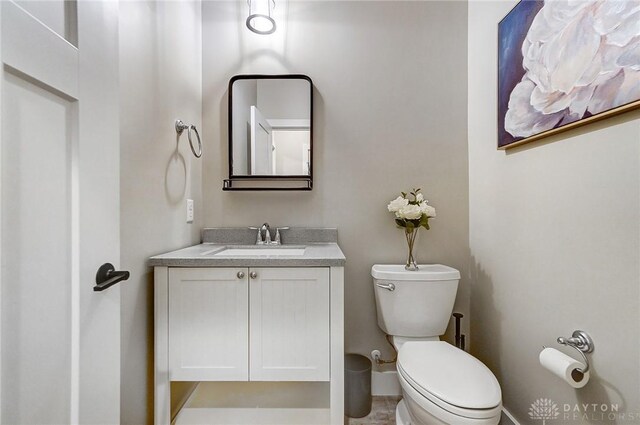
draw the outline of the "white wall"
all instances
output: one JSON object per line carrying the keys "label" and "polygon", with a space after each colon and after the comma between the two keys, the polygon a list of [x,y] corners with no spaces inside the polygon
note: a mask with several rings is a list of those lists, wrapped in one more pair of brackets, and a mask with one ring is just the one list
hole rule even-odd
{"label": "white wall", "polygon": [[[201,98],[201,6],[199,1],[170,2],[166,1],[148,2],[137,1],[120,3],[121,195],[121,266],[131,272],[131,278],[122,285],[122,319],[121,424],[143,424],[152,422],[153,382],[153,306],[152,271],[145,263],[149,256],[198,243],[202,220],[201,160],[195,159],[188,146],[185,133],[177,143],[174,121],[177,117],[202,129]],[[186,198],[195,199],[195,223],[186,224]],[[205,146],[204,157],[214,154],[209,146]]]}
{"label": "white wall", "polygon": [[266,119],[309,119],[310,115],[310,105],[309,82],[301,79],[264,79],[258,81],[257,88],[257,96],[258,106]]}
{"label": "white wall", "polygon": [[[550,398],[564,408],[565,403],[618,403],[626,413],[640,413],[640,268],[640,111],[633,112],[504,152],[496,150],[496,112],[497,24],[516,2],[471,1],[469,5],[468,55],[469,121],[469,185],[470,242],[472,261],[471,293],[473,352],[497,374],[502,386],[504,404],[521,423],[541,423],[528,418],[528,408],[538,398]],[[542,368],[537,361],[542,345],[555,346],[557,336],[569,336],[574,329],[588,330],[595,342],[592,379],[584,389],[574,390]],[[559,423],[602,423],[608,420],[565,419],[562,411]]]}
{"label": "white wall", "polygon": [[[246,2],[203,2],[203,107],[205,155],[204,170],[205,226],[255,226],[267,221],[275,226],[336,226],[339,231],[339,242],[346,255],[346,350],[366,354],[378,347],[388,356],[391,352],[377,324],[370,269],[374,263],[403,263],[406,259],[406,241],[385,206],[402,191],[419,185],[439,212],[431,230],[418,235],[417,258],[422,262],[439,262],[461,269],[463,276],[456,307],[466,314],[468,309],[468,206],[466,89],[467,75],[467,4],[463,2],[328,2],[306,1],[277,2],[278,32],[266,37],[253,34],[244,27],[247,11]],[[314,80],[314,189],[310,192],[222,192],[222,181],[227,175],[227,83],[233,75],[244,73],[304,73]]]}

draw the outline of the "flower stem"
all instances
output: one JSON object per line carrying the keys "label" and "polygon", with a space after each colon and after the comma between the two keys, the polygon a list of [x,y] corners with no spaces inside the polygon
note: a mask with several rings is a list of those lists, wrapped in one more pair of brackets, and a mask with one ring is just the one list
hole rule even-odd
{"label": "flower stem", "polygon": [[413,251],[418,229],[414,228],[411,230],[405,229],[405,235],[407,242],[409,250],[407,261],[404,269],[411,270],[417,270],[418,268],[415,260],[413,255]]}

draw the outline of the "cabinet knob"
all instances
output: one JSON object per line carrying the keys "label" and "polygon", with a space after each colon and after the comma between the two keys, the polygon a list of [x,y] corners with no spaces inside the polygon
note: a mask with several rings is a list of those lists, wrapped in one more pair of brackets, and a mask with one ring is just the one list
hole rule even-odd
{"label": "cabinet knob", "polygon": [[239,271],[237,274],[238,279],[243,279],[245,277],[245,273],[243,271]]}
{"label": "cabinet knob", "polygon": [[255,272],[250,272],[250,278],[255,279],[257,278],[257,273]]}

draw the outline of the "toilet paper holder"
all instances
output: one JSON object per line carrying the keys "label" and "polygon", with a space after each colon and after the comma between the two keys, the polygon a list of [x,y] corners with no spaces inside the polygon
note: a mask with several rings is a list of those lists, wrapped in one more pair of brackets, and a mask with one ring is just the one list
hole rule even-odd
{"label": "toilet paper holder", "polygon": [[[558,337],[557,342],[562,345],[568,346],[575,349],[580,354],[584,361],[585,366],[584,369],[579,369],[580,372],[584,374],[588,372],[590,367],[590,363],[585,353],[592,353],[594,349],[594,343],[591,337],[585,332],[581,330],[575,330],[570,338]],[[544,345],[543,348],[547,348]]]}

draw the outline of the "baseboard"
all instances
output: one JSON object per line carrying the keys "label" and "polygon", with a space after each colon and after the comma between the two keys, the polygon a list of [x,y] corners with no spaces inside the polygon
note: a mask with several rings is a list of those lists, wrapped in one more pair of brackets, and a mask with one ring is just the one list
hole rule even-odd
{"label": "baseboard", "polygon": [[[500,425],[521,425],[507,409],[503,407],[502,411],[503,413]],[[510,423],[506,422],[507,419]],[[506,420],[505,419],[506,416]]]}
{"label": "baseboard", "polygon": [[401,391],[400,385],[397,374],[397,371],[372,371],[372,395],[377,396],[401,396]]}

